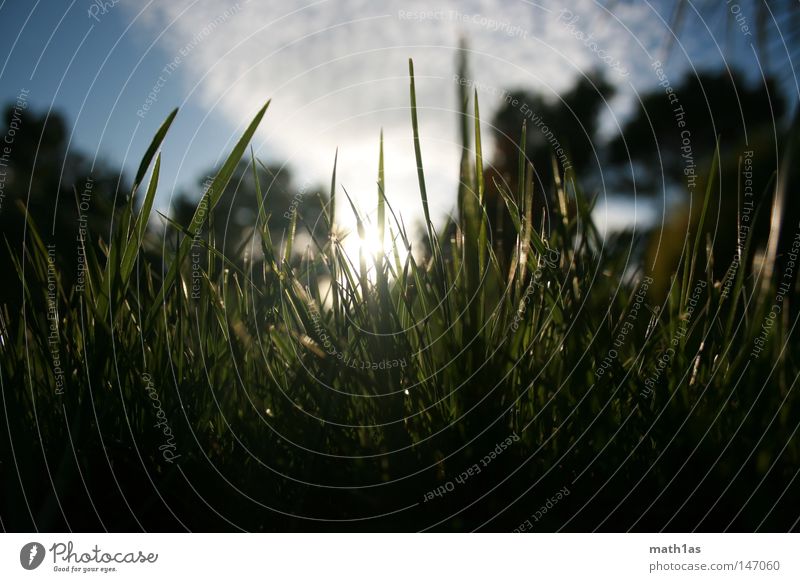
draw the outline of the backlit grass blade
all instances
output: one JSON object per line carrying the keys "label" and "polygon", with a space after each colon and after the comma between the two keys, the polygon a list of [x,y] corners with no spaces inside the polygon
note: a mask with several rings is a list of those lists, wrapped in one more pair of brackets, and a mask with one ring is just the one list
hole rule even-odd
{"label": "backlit grass blade", "polygon": [[485,210],[485,189],[483,173],[483,167],[481,137],[479,103],[477,89],[474,92],[474,112],[475,156],[476,192],[480,209],[479,220],[480,220],[479,241],[479,258],[480,272],[483,273],[486,267],[487,235]]}
{"label": "backlit grass blade", "polygon": [[364,246],[364,242],[366,238],[366,231],[363,220],[360,215],[347,190],[343,188],[343,190],[352,210],[357,222],[357,233],[361,243],[359,247],[359,266],[360,284],[362,291],[362,297],[366,299],[369,295],[368,290],[368,281]]}
{"label": "backlit grass blade", "polygon": [[337,246],[336,239],[337,233],[335,213],[336,193],[336,176],[338,157],[338,147],[335,153],[329,196],[330,202],[330,221],[331,225],[329,231],[329,267],[331,274],[331,287],[333,306],[333,311],[335,326],[338,328],[340,317],[340,304],[339,281],[337,273]]}
{"label": "backlit grass blade", "polygon": [[523,120],[519,145],[518,158],[518,167],[517,186],[518,194],[517,198],[518,204],[521,204],[525,196],[526,176],[526,170],[527,160],[526,156],[527,134],[527,120]]}
{"label": "backlit grass blade", "polygon": [[[227,268],[241,276],[249,285],[253,286],[253,281],[249,278],[244,270],[208,241],[202,238],[197,240],[197,245],[205,249],[214,257],[218,259],[225,264]],[[189,236],[189,232],[187,228],[181,225],[168,216],[158,212],[159,216],[167,223],[185,236]],[[257,292],[261,293],[261,291],[256,289]],[[246,240],[244,244],[248,244]]]}
{"label": "backlit grass blade", "polygon": [[336,221],[335,211],[336,207],[336,177],[338,157],[338,149],[337,147],[335,154],[331,180],[330,193],[330,218],[332,225],[335,225]]}
{"label": "backlit grass blade", "polygon": [[417,114],[417,107],[413,61],[409,58],[410,92],[411,116],[414,147],[419,187],[428,236],[432,249],[435,243],[431,227],[432,223],[429,208],[427,191],[425,181],[421,151],[419,133]]}
{"label": "backlit grass blade", "polygon": [[525,175],[523,206],[523,227],[520,244],[520,268],[519,281],[520,287],[525,279],[527,260],[532,242],[535,238],[539,243],[539,239],[533,236],[534,231],[533,222],[534,188],[534,169],[532,164],[528,163],[528,169]]}
{"label": "backlit grass blade", "polygon": [[156,158],[154,167],[146,195],[134,225],[134,229],[133,236],[129,240],[124,251],[120,267],[122,282],[126,283],[133,268],[133,265],[145,235],[157,188],[161,162],[160,153]]}
{"label": "backlit grass blade", "polygon": [[378,207],[377,212],[379,244],[380,244],[380,252],[379,256],[382,256],[383,251],[385,227],[385,194],[386,190],[385,186],[384,163],[384,143],[383,132],[381,129],[380,136],[379,158],[378,175]]}
{"label": "backlit grass blade", "polygon": [[[380,136],[378,174],[378,207],[377,211],[378,231],[378,249],[375,258],[376,280],[381,308],[380,312],[384,315],[389,315],[393,313],[390,298],[390,294],[386,270],[384,266],[385,247],[386,243],[385,238],[386,216],[384,157],[384,143],[383,132],[381,129]],[[391,261],[387,261],[390,269]],[[390,244],[394,245],[393,239]],[[380,331],[384,331],[382,327]]]}
{"label": "backlit grass blade", "polygon": [[256,161],[252,146],[251,147],[251,164],[258,211],[258,220],[260,225],[266,226],[267,218],[264,202],[264,199],[261,188],[256,165]]}
{"label": "backlit grass blade", "polygon": [[294,240],[295,236],[297,220],[297,213],[299,212],[295,209],[291,214],[290,223],[288,229],[284,252],[283,263],[284,267],[288,268],[289,267],[292,254]]}
{"label": "backlit grass blade", "polygon": [[206,214],[212,211],[222,195],[257,128],[261,121],[270,103],[268,100],[255,116],[237,143],[199,202],[191,221],[187,229],[192,236],[184,238],[181,242],[175,258],[171,264],[158,295],[153,304],[147,318],[147,328],[151,325],[155,316],[163,306],[164,297],[171,287],[177,282],[179,269],[193,242],[192,238],[200,232]]}
{"label": "backlit grass blade", "polygon": [[[487,266],[487,239],[485,191],[483,168],[479,104],[477,89],[474,90],[474,123],[475,145],[475,186],[479,209],[478,216],[479,222],[478,253],[479,265],[478,269],[479,277],[484,278]],[[486,293],[480,293],[480,321],[484,321],[485,317],[485,305]]]}

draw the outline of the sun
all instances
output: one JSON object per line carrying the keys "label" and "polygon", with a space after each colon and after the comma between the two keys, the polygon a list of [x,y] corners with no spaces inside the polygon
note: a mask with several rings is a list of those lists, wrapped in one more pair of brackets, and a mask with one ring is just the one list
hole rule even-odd
{"label": "sun", "polygon": [[362,237],[355,226],[343,228],[339,239],[342,248],[352,265],[358,268],[362,255],[364,258],[370,280],[375,281],[375,263],[381,259],[390,264],[396,271],[395,260],[395,247],[402,266],[405,262],[408,252],[401,238],[387,227],[382,238],[378,225],[364,221]]}
{"label": "sun", "polygon": [[391,258],[391,245],[387,243],[388,236],[384,232],[384,240],[381,240],[380,232],[375,225],[365,224],[364,227],[363,237],[359,235],[358,231],[355,227],[344,229],[340,239],[342,247],[349,259],[354,265],[358,265],[362,253],[367,260],[368,265],[372,264],[377,257]]}

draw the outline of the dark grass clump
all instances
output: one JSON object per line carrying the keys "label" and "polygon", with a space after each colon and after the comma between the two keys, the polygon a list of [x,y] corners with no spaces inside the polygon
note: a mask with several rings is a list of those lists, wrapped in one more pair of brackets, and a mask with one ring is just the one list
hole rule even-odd
{"label": "dark grass clump", "polygon": [[[515,248],[499,250],[484,214],[486,202],[477,96],[473,99],[474,148],[464,150],[458,224],[439,235],[429,215],[411,69],[411,116],[428,251],[422,258],[385,194],[381,143],[377,190],[379,235],[384,251],[347,257],[332,219],[336,208],[355,211],[361,238],[368,226],[333,175],[322,241],[311,230],[308,249],[298,249],[298,214],[280,245],[273,240],[262,204],[247,262],[232,262],[200,236],[266,110],[258,113],[201,199],[190,225],[171,224],[180,243],[168,246],[147,229],[159,174],[159,147],[175,114],[167,119],[143,159],[130,200],[115,219],[110,240],[87,248],[85,286],[63,286],[57,254],[32,221],[7,284],[21,288],[24,309],[1,314],[0,363],[4,430],[0,450],[4,488],[0,513],[6,530],[76,530],[511,530],[528,521],[535,530],[786,530],[796,526],[798,396],[797,292],[778,285],[781,272],[766,280],[747,243],[723,281],[713,278],[714,255],[698,232],[691,234],[664,296],[655,294],[654,274],[632,254],[637,239],[599,236],[575,175],[557,175],[555,214],[547,233],[534,224],[533,169],[520,150],[518,191],[501,190],[517,234]],[[710,181],[700,209],[704,216],[714,183]],[[201,247],[202,269],[190,259]]]}

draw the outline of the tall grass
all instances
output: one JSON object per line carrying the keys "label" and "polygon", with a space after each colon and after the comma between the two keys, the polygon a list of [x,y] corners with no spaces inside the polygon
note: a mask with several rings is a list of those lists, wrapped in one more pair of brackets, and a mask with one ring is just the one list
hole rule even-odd
{"label": "tall grass", "polygon": [[[438,230],[430,218],[413,74],[410,64],[411,124],[429,252],[421,257],[403,219],[394,213],[385,183],[382,138],[379,147],[376,200],[383,253],[347,256],[333,224],[335,212],[352,211],[363,238],[365,222],[332,171],[325,240],[313,239],[299,263],[289,260],[303,221],[294,220],[282,243],[273,240],[253,159],[260,209],[249,260],[238,264],[198,237],[268,108],[259,111],[206,192],[190,225],[171,224],[180,242],[174,250],[147,231],[162,162],[158,150],[175,115],[169,115],[144,157],[128,204],[116,218],[110,240],[87,245],[88,270],[85,291],[65,287],[38,226],[31,221],[15,274],[26,304],[20,313],[3,312],[0,345],[3,412],[9,429],[3,437],[4,527],[55,529],[513,529],[566,485],[572,494],[535,526],[539,529],[788,529],[797,492],[798,350],[794,289],[780,301],[776,280],[759,283],[747,245],[733,282],[712,280],[712,249],[694,232],[664,298],[653,295],[649,267],[631,259],[637,236],[600,237],[576,175],[559,175],[555,216],[547,233],[534,223],[534,170],[520,149],[518,191],[497,184],[518,235],[514,250],[495,246],[487,216],[478,97],[466,98],[461,116],[475,128],[464,134],[458,225]],[[428,501],[427,495],[477,463],[481,474]],[[202,244],[209,258],[199,278],[188,257],[192,244]],[[479,462],[512,433],[521,439],[484,466]],[[63,391],[53,371],[53,347],[58,350]],[[55,307],[58,340],[51,334]]]}

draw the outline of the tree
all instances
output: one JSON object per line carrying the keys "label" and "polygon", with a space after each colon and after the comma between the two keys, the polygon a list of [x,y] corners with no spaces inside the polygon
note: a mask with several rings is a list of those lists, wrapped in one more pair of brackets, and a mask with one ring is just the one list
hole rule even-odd
{"label": "tree", "polygon": [[[250,249],[249,241],[257,224],[259,213],[258,190],[260,190],[272,240],[277,247],[286,236],[292,221],[292,216],[296,213],[296,231],[299,239],[310,237],[312,232],[315,240],[322,245],[327,241],[328,233],[326,222],[323,217],[323,207],[327,199],[318,194],[318,189],[312,188],[307,184],[294,185],[289,168],[263,165],[257,162],[255,176],[252,164],[243,161],[238,167],[215,207],[207,216],[207,221],[202,238],[207,241],[213,241],[215,247],[223,252],[228,259],[238,263]],[[199,198],[183,192],[174,203],[173,216],[176,222],[184,227],[188,226],[194,214]],[[204,192],[216,172],[208,171],[207,177],[198,179],[199,192]],[[301,252],[305,245],[296,245],[295,250]],[[260,249],[260,244],[254,244],[253,248]]]}
{"label": "tree", "polygon": [[572,170],[585,186],[590,186],[600,170],[596,135],[602,110],[606,102],[614,93],[614,89],[601,73],[595,72],[578,79],[574,86],[554,99],[549,99],[538,93],[519,90],[505,94],[503,104],[493,119],[496,154],[485,174],[487,213],[495,232],[499,232],[499,246],[503,255],[507,255],[513,247],[516,236],[511,220],[496,184],[504,185],[511,193],[518,190],[518,172],[519,146],[523,122],[527,124],[525,152],[535,171],[534,224],[538,225],[549,220],[548,208],[552,206],[555,180],[554,166],[561,176],[568,170]]}
{"label": "tree", "polygon": [[[703,236],[707,235],[713,246],[715,277],[722,278],[742,252],[747,235],[751,235],[753,251],[766,247],[772,223],[770,213],[779,161],[775,144],[783,141],[785,104],[775,80],[769,77],[759,84],[748,83],[736,70],[688,74],[673,87],[660,87],[643,96],[639,107],[608,146],[612,182],[618,190],[632,192],[639,194],[680,196],[668,213],[668,228],[673,235],[662,238],[651,252],[651,259],[662,274],[659,280],[666,287],[669,275],[678,263],[685,237],[697,231],[708,180],[714,179]],[[717,175],[710,176],[717,141],[719,145],[719,162]],[[797,215],[796,202],[789,196],[786,216]]]}
{"label": "tree", "polygon": [[[100,241],[107,240],[115,205],[124,203],[128,190],[120,171],[100,162],[94,164],[83,154],[67,150],[68,126],[63,116],[57,112],[39,116],[18,102],[6,108],[3,118],[3,162],[0,168],[0,201],[0,226],[5,242],[0,249],[0,269],[7,273],[16,268],[9,252],[9,246],[14,256],[21,256],[23,247],[33,244],[31,224],[35,226],[44,244],[52,244],[61,269],[62,281],[67,289],[79,279],[85,264],[85,246],[91,246],[98,250]],[[3,285],[0,291],[0,301],[15,310],[22,302],[21,289]]]}

